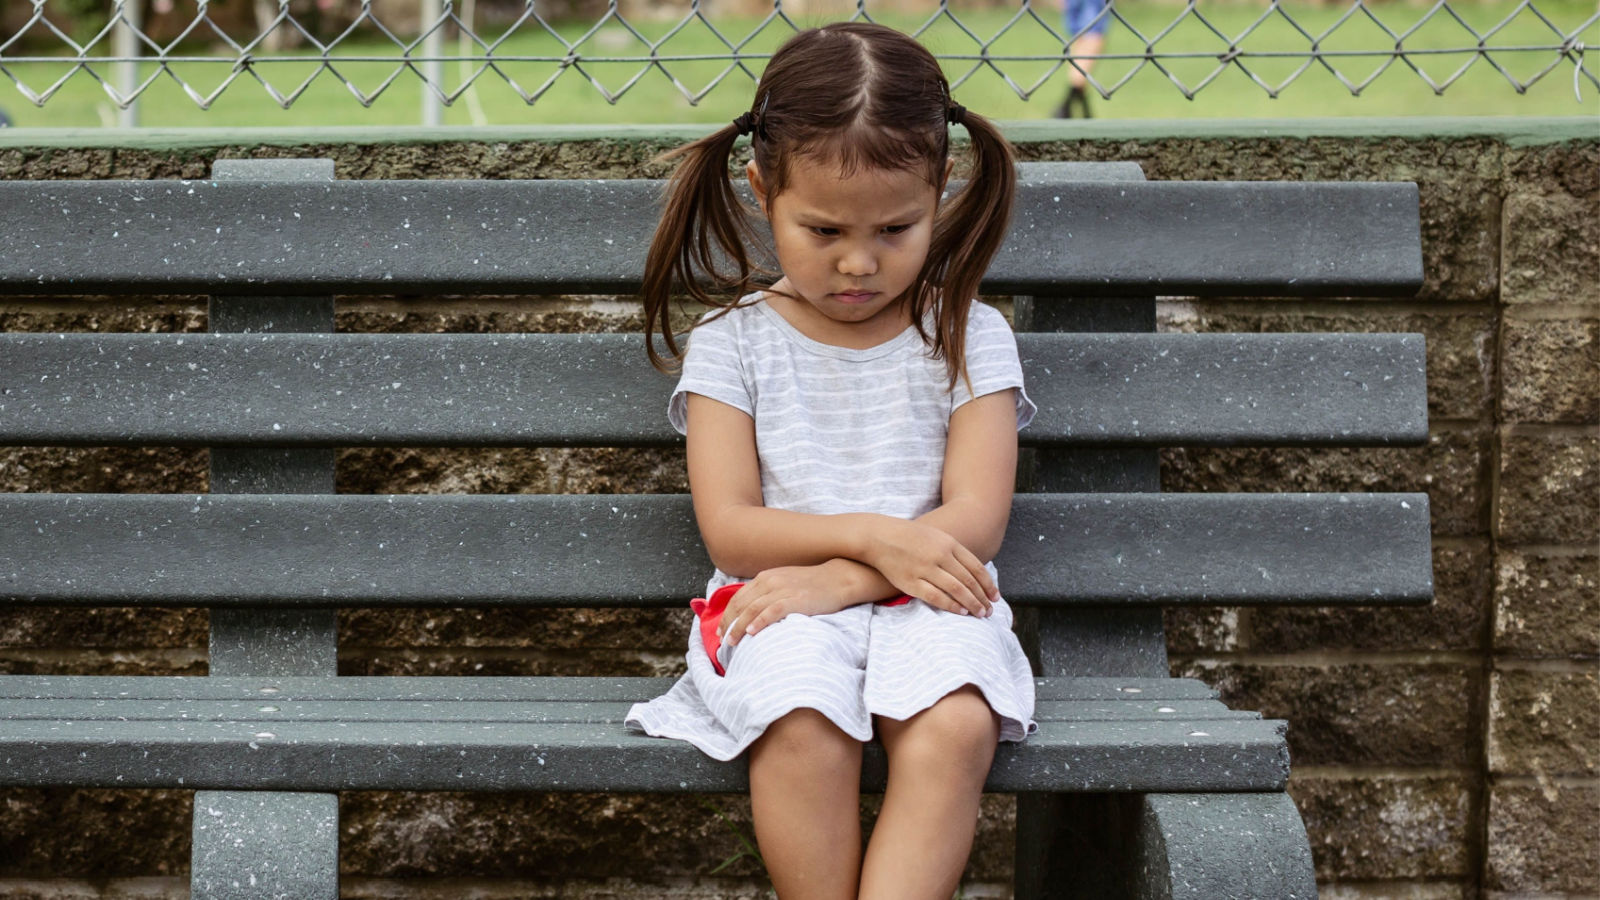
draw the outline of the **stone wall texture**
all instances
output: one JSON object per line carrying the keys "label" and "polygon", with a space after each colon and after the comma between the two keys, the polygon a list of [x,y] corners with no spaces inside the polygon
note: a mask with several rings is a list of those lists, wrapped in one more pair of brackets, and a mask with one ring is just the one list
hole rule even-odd
{"label": "stone wall texture", "polygon": [[[1164,298],[1160,328],[1176,331],[1419,331],[1428,337],[1431,440],[1422,448],[1357,450],[1172,449],[1162,455],[1165,491],[1425,490],[1432,497],[1438,598],[1431,608],[1395,610],[1212,609],[1168,613],[1172,670],[1216,684],[1230,703],[1291,720],[1292,793],[1306,820],[1325,896],[1340,898],[1592,897],[1600,893],[1600,166],[1600,126],[1583,122],[1381,123],[1185,129],[1180,125],[1016,125],[1020,155],[1033,160],[1136,160],[1153,180],[1408,180],[1420,184],[1427,282],[1417,298],[1298,301]],[[765,895],[758,864],[735,856],[751,828],[742,796],[353,794],[342,798],[344,891],[351,897],[755,898]],[[331,156],[343,178],[620,178],[664,175],[654,157],[686,133],[522,131],[374,137],[273,132],[107,138],[92,134],[0,137],[0,179],[197,178],[218,158]],[[684,613],[655,611],[347,611],[341,620],[341,671],[350,674],[672,674],[679,668]],[[0,790],[0,897],[185,897],[190,797],[165,791]],[[341,492],[684,491],[681,453],[602,449],[344,450],[337,460]],[[204,610],[0,610],[0,673],[204,673],[207,617]],[[339,329],[369,331],[588,331],[638,329],[641,321],[626,298],[404,298],[341,301]],[[0,449],[0,491],[203,492],[205,452],[179,449]],[[0,296],[0,331],[204,331],[204,297],[65,301]],[[968,873],[967,897],[1008,897],[1014,804],[990,797]]]}

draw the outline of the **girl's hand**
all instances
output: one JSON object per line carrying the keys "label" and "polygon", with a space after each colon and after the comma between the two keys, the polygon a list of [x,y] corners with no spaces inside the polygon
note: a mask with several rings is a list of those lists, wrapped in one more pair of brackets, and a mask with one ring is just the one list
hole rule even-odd
{"label": "girl's hand", "polygon": [[960,614],[988,616],[999,592],[982,562],[969,550],[949,534],[932,526],[887,516],[875,517],[869,531],[863,561],[877,569],[896,589],[938,608]]}
{"label": "girl's hand", "polygon": [[730,646],[793,613],[805,615],[820,615],[835,612],[853,604],[846,595],[845,586],[837,576],[835,569],[824,564],[817,566],[791,566],[765,570],[735,593],[724,612],[719,630],[722,642]]}

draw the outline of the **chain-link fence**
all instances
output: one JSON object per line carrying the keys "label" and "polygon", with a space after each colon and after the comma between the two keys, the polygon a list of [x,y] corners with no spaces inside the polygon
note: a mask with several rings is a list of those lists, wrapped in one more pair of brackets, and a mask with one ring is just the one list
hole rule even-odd
{"label": "chain-link fence", "polygon": [[[1234,69],[1272,97],[1309,72],[1326,73],[1357,95],[1397,63],[1441,94],[1475,66],[1491,67],[1519,93],[1549,76],[1570,73],[1573,93],[1600,88],[1593,43],[1600,14],[1588,0],[1409,2],[1237,0],[1177,3],[1154,0],[697,0],[3,0],[0,4],[0,69],[26,100],[43,108],[71,79],[94,79],[131,125],[138,100],[161,79],[173,79],[192,102],[205,110],[252,83],[287,110],[319,79],[335,79],[364,107],[405,79],[421,80],[424,122],[437,121],[439,107],[473,100],[485,82],[507,87],[526,104],[536,104],[562,80],[582,79],[598,98],[615,104],[647,78],[663,77],[692,105],[729,80],[755,79],[771,50],[793,30],[833,18],[886,21],[929,40],[957,86],[988,71],[1024,100],[1064,77],[1108,99],[1149,67],[1189,98]],[[1109,28],[1116,37],[1109,45],[1099,38]]]}

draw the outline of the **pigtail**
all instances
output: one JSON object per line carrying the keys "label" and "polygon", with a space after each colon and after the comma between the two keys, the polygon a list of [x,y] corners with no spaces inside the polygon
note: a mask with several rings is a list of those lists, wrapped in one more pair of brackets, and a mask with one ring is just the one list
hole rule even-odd
{"label": "pigtail", "polygon": [[969,135],[973,160],[966,185],[946,206],[935,225],[923,274],[927,284],[938,285],[940,294],[936,330],[931,342],[937,354],[945,358],[952,386],[966,375],[965,336],[971,301],[977,294],[982,279],[1004,239],[1015,193],[1016,173],[1013,149],[990,120],[959,107],[952,106],[951,124],[963,124]]}
{"label": "pigtail", "polygon": [[[737,296],[746,292],[753,272],[745,244],[753,232],[728,175],[728,164],[734,145],[746,128],[738,122],[661,156],[661,160],[682,159],[666,186],[664,209],[647,256],[641,288],[646,324],[646,346],[649,359],[658,370],[668,371],[683,357],[670,323],[670,299],[675,288],[708,307],[727,307],[729,302],[717,298],[704,284],[708,279],[719,294],[737,287]],[[717,263],[731,260],[737,275],[720,273]],[[669,356],[658,353],[655,336],[659,334]]]}

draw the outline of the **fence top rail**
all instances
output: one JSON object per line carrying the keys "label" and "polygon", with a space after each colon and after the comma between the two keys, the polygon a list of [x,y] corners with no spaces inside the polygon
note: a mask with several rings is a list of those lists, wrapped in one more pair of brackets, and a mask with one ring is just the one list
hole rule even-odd
{"label": "fence top rail", "polygon": [[[350,92],[346,100],[368,108],[395,84],[420,81],[424,121],[437,123],[441,107],[493,90],[535,105],[562,81],[584,80],[597,96],[616,104],[645,81],[663,77],[689,105],[698,105],[721,86],[742,87],[755,79],[770,53],[770,38],[783,38],[829,10],[776,3],[720,4],[708,14],[696,4],[678,10],[623,0],[593,22],[547,22],[552,9],[530,1],[513,21],[505,3],[486,15],[452,3],[422,4],[415,16],[376,11],[358,0],[329,0],[314,15],[282,3],[277,16],[242,23],[227,4],[198,4],[192,13],[147,16],[139,0],[116,0],[93,11],[33,0],[32,16],[11,16],[0,36],[0,58],[22,96],[42,108],[59,93],[61,60],[74,60],[67,74],[92,76],[133,125],[133,108],[158,79],[139,74],[140,64],[156,64],[201,110],[227,103],[224,92],[259,87],[279,106],[289,110],[317,77],[337,82]],[[939,53],[954,88],[993,73],[1021,100],[1055,92],[1067,69],[1081,71],[1094,92],[1110,99],[1147,66],[1160,71],[1169,87],[1192,99],[1225,75],[1244,78],[1269,97],[1277,97],[1307,74],[1335,79],[1351,96],[1360,96],[1388,69],[1407,70],[1441,95],[1472,69],[1492,69],[1521,95],[1542,79],[1569,81],[1580,103],[1583,87],[1600,88],[1592,33],[1599,16],[1579,6],[1526,0],[1485,11],[1451,0],[1412,5],[1273,3],[1264,13],[1188,6],[1173,10],[1109,0],[1086,22],[1022,2],[1013,10],[940,0],[916,12],[861,0],[832,8],[832,16],[890,23],[928,41]],[[353,66],[393,66],[393,74],[379,82],[351,76]],[[1119,36],[1107,46],[1083,46],[1082,36],[1109,31]]]}
{"label": "fence top rail", "polygon": [[[640,179],[617,181],[340,181],[309,183],[186,181],[0,181],[0,295],[168,294],[629,293],[637,290],[663,182]],[[984,282],[985,292],[1065,296],[1372,296],[1413,294],[1422,283],[1417,187],[1408,183],[1078,181],[1067,169],[1044,164],[1025,172],[1007,241]]]}

